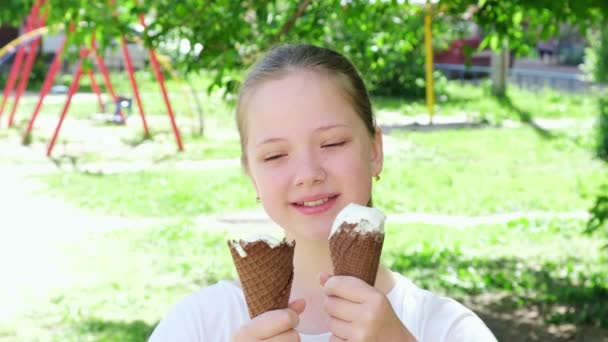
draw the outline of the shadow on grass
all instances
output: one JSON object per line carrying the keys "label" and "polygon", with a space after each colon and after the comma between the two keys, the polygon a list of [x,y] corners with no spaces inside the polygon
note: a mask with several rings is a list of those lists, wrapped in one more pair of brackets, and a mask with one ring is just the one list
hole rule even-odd
{"label": "shadow on grass", "polygon": [[154,140],[151,134],[146,134],[145,132],[141,132],[141,133],[127,139],[121,139],[121,142],[128,146],[132,148],[135,148],[146,142]]}
{"label": "shadow on grass", "polygon": [[139,342],[147,340],[156,326],[156,324],[150,325],[142,321],[123,322],[121,321],[108,321],[100,319],[90,319],[78,325],[77,328],[81,335],[92,336],[95,341],[122,341],[126,342],[135,341]]}
{"label": "shadow on grass", "polygon": [[549,341],[560,342],[608,342],[608,331],[604,329],[590,326],[556,325],[551,326],[543,325],[523,315],[506,314],[498,312],[494,312],[483,307],[467,304],[471,308],[475,311],[497,338],[500,341],[539,342]]}
{"label": "shadow on grass", "polygon": [[457,122],[453,123],[442,123],[422,124],[416,123],[406,124],[380,125],[384,134],[389,134],[393,131],[407,131],[430,132],[442,131],[447,130],[470,129],[476,129],[487,128],[492,127],[486,122]]}
{"label": "shadow on grass", "polygon": [[[547,330],[547,324],[574,324],[578,327],[593,326],[608,330],[608,273],[592,272],[581,266],[583,261],[572,258],[564,261],[536,263],[532,260],[513,258],[482,258],[465,256],[457,249],[432,250],[428,248],[416,253],[389,256],[392,262],[391,268],[413,279],[419,286],[450,294],[450,296],[463,299],[495,293],[506,294],[495,298],[482,305],[482,311],[502,314],[496,317],[512,317],[514,312],[523,311],[537,315],[543,329]],[[496,336],[501,340],[509,340],[508,336]],[[512,319],[513,324],[524,323],[516,319]]]}
{"label": "shadow on grass", "polygon": [[509,96],[505,95],[506,96],[497,97],[496,99],[499,105],[503,107],[507,110],[516,114],[521,122],[528,125],[534,129],[541,137],[550,139],[559,137],[556,134],[542,127],[535,122],[531,112],[520,108],[514,104]]}
{"label": "shadow on grass", "polygon": [[[402,111],[403,107],[409,105],[415,105],[426,108],[426,101],[424,98],[420,99],[410,99],[401,97],[379,96],[374,96],[372,100],[373,100],[374,107],[384,110],[393,111]],[[467,105],[476,100],[474,96],[465,96],[450,94],[448,103],[449,102],[450,106],[456,107],[460,105]],[[414,113],[417,115],[418,113]]]}

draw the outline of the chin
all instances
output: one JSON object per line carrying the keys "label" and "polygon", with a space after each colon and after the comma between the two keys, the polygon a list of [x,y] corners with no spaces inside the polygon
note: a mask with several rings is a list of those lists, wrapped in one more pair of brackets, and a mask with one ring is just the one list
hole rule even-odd
{"label": "chin", "polygon": [[325,229],[319,230],[306,230],[298,232],[292,232],[293,237],[297,240],[301,240],[302,239],[310,241],[328,241],[329,236],[331,229],[331,225]]}

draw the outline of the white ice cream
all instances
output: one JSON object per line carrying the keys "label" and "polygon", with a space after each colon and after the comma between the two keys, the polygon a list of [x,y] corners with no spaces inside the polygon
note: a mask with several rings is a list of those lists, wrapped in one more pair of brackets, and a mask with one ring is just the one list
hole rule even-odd
{"label": "white ice cream", "polygon": [[[265,242],[272,248],[274,248],[280,245],[281,241],[272,236],[265,234],[255,234],[240,240],[246,243],[251,243],[256,241],[261,240]],[[232,241],[232,245],[237,251],[242,258],[247,256],[247,254],[241,245],[239,240]]]}
{"label": "white ice cream", "polygon": [[341,210],[334,221],[330,235],[330,237],[339,230],[340,226],[345,222],[349,224],[358,224],[353,230],[360,233],[380,232],[378,233],[384,233],[384,224],[386,216],[383,212],[378,209],[351,203]]}

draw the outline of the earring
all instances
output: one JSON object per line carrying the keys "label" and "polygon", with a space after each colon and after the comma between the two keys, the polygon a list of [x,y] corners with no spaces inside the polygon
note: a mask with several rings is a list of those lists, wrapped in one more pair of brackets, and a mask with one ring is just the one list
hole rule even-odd
{"label": "earring", "polygon": [[374,176],[375,180],[375,181],[379,181],[380,179],[380,175],[378,174]]}
{"label": "earring", "polygon": [[256,196],[256,202],[259,203],[261,202],[261,200],[259,196]]}

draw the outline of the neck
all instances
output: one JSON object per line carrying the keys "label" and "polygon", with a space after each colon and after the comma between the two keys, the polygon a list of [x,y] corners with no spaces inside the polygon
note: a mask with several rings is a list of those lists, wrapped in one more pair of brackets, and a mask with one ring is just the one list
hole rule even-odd
{"label": "neck", "polygon": [[320,272],[325,272],[333,275],[333,267],[329,250],[329,240],[313,241],[301,238],[296,240],[296,246],[294,254],[294,276],[290,300],[301,298],[305,299],[306,303],[306,309],[300,316],[300,323],[297,330],[303,333],[316,334],[328,331],[327,323],[328,317],[325,313],[322,307],[325,299],[320,283],[319,276]]}
{"label": "neck", "polygon": [[319,272],[333,273],[333,267],[330,255],[328,240],[317,241],[313,241],[302,239],[296,241],[296,247],[294,255],[294,282],[298,287],[307,292],[320,292]]}
{"label": "neck", "polygon": [[[295,299],[302,298],[306,300],[306,309],[300,316],[300,323],[297,330],[303,333],[316,334],[328,331],[327,322],[329,317],[325,313],[323,309],[323,304],[325,300],[325,296],[322,291],[319,278],[319,273],[322,272],[333,274],[333,265],[331,259],[328,240],[314,241],[299,238],[296,242],[296,246],[294,254],[294,276],[290,301]],[[380,264],[375,287],[382,292],[386,294],[394,287],[394,281],[391,271]]]}

